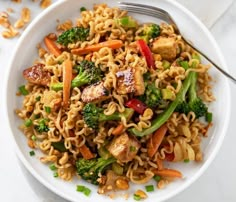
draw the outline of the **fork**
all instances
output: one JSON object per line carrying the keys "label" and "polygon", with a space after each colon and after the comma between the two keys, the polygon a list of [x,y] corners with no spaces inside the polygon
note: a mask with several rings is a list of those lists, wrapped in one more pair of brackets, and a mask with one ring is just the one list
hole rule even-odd
{"label": "fork", "polygon": [[205,54],[195,46],[188,41],[181,33],[180,30],[175,22],[171,16],[168,12],[160,8],[147,5],[134,3],[124,2],[119,2],[119,7],[130,12],[142,14],[147,15],[163,20],[169,24],[171,24],[174,28],[177,34],[180,34],[184,42],[186,43],[200,54],[214,66],[222,73],[232,81],[235,83],[236,83],[236,79],[228,73],[225,71],[211,59]]}

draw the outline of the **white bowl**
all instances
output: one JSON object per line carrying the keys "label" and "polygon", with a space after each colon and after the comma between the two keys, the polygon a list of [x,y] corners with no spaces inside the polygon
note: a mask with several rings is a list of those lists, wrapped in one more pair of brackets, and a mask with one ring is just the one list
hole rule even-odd
{"label": "white bowl", "polygon": [[[48,166],[41,163],[38,158],[30,157],[26,139],[23,134],[19,131],[18,126],[22,122],[14,113],[14,109],[21,107],[21,100],[14,95],[21,84],[25,82],[21,75],[23,69],[31,65],[37,57],[36,44],[41,41],[46,34],[55,31],[56,19],[64,20],[80,16],[79,8],[83,6],[91,10],[94,3],[106,3],[110,6],[116,6],[119,4],[115,1],[101,0],[79,0],[62,0],[54,4],[39,15],[29,26],[25,31],[15,49],[8,71],[5,93],[6,98],[5,105],[7,121],[16,145],[17,154],[26,167],[41,183],[54,192],[62,197],[71,201],[112,201],[109,197],[97,194],[97,187],[93,186],[82,180],[75,179],[71,182],[67,182],[54,178]],[[209,137],[204,139],[202,147],[204,154],[204,160],[200,163],[191,163],[187,164],[181,163],[172,164],[171,166],[181,171],[185,177],[181,180],[177,180],[170,184],[164,189],[150,193],[146,201],[162,201],[171,198],[186,188],[198,178],[206,169],[212,161],[219,149],[225,135],[229,121],[230,111],[230,94],[229,85],[227,79],[216,70],[212,68],[210,73],[216,81],[214,84],[214,94],[217,101],[213,103],[210,108],[214,113],[214,124],[209,133]],[[223,68],[227,69],[222,55],[215,41],[210,33],[204,25],[190,12],[176,2],[169,0],[161,0],[157,1],[147,0],[144,2],[141,0],[130,0],[128,2],[143,3],[159,7],[168,11],[176,21],[184,35],[189,39],[199,48],[209,55],[217,63]],[[92,189],[92,193],[89,198],[75,191],[77,184],[84,184]],[[149,22],[155,20],[147,16],[134,15],[142,22]],[[124,201],[123,197],[118,197],[113,201]],[[132,186],[129,193],[133,193],[137,186]],[[131,195],[128,201],[133,201]],[[224,113],[221,112],[224,107]],[[38,152],[35,156],[39,156]]]}

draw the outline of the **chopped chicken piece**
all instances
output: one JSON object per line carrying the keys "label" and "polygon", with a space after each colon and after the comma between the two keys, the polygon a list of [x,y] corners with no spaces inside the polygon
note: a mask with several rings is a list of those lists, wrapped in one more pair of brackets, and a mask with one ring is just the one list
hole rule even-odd
{"label": "chopped chicken piece", "polygon": [[51,79],[51,75],[49,71],[45,70],[44,67],[46,65],[38,63],[40,64],[37,64],[24,70],[23,73],[24,78],[29,81],[29,82],[34,84],[41,85],[45,86],[49,84]]}
{"label": "chopped chicken piece", "polygon": [[144,93],[145,89],[143,78],[141,71],[137,68],[128,68],[127,70],[119,71],[116,73],[117,81],[117,89],[116,89],[119,94],[122,94],[135,93],[136,96],[141,95]]}
{"label": "chopped chicken piece", "polygon": [[134,158],[138,151],[140,147],[140,144],[138,140],[133,136],[129,136],[129,135],[125,133],[115,138],[111,143],[108,148],[108,151],[116,158],[121,162],[125,163],[130,161]]}
{"label": "chopped chicken piece", "polygon": [[96,83],[86,87],[83,91],[81,97],[82,101],[86,103],[91,102],[97,102],[105,100],[109,98],[110,97],[109,94],[108,90],[104,87],[104,83],[102,82],[98,82]]}
{"label": "chopped chicken piece", "polygon": [[152,49],[152,52],[156,53],[161,55],[162,59],[167,60],[174,60],[176,58],[177,52],[177,46],[176,41],[174,37],[165,37],[161,36],[157,38],[156,39],[152,44],[151,51]]}

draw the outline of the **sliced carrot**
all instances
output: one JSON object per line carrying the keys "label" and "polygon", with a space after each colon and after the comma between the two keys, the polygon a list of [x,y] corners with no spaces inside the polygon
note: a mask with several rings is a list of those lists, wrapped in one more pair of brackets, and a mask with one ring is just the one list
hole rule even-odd
{"label": "sliced carrot", "polygon": [[163,160],[159,158],[157,158],[157,165],[159,170],[160,170],[164,169],[163,162]]}
{"label": "sliced carrot", "polygon": [[63,67],[63,103],[65,107],[68,105],[70,95],[70,91],[72,78],[72,62],[68,59],[69,60],[65,60]]}
{"label": "sliced carrot", "polygon": [[88,54],[88,53],[97,51],[104,47],[107,47],[112,49],[116,49],[122,47],[123,43],[121,40],[109,40],[111,41],[107,41],[92,45],[87,46],[83,48],[80,48],[72,49],[71,52],[76,55],[81,55]]}
{"label": "sliced carrot", "polygon": [[152,158],[157,151],[167,131],[167,127],[165,124],[163,125],[153,134],[151,136],[147,143],[147,152],[149,157]]}
{"label": "sliced carrot", "polygon": [[50,53],[51,53],[57,57],[60,55],[61,55],[61,51],[57,46],[54,41],[50,39],[46,36],[44,39],[44,42],[46,46]]}
{"label": "sliced carrot", "polygon": [[86,160],[94,158],[94,155],[86,145],[85,144],[83,145],[79,148],[79,150],[81,153],[84,159],[88,159]]}
{"label": "sliced carrot", "polygon": [[120,124],[112,131],[112,135],[116,135],[114,136],[119,135],[123,132],[124,128],[124,125],[122,123]]}
{"label": "sliced carrot", "polygon": [[182,178],[182,173],[176,170],[172,169],[164,169],[160,170],[153,170],[153,172],[156,176],[157,175],[164,177],[169,177],[178,178]]}

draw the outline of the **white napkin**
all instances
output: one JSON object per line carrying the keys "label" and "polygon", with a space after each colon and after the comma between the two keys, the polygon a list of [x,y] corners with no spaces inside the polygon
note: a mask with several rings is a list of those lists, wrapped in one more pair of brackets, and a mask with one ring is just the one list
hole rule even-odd
{"label": "white napkin", "polygon": [[219,17],[221,17],[224,13],[230,6],[233,2],[235,0],[223,0],[225,1],[219,0],[175,0],[177,1],[183,5],[195,14],[208,28],[210,28],[215,24]]}

